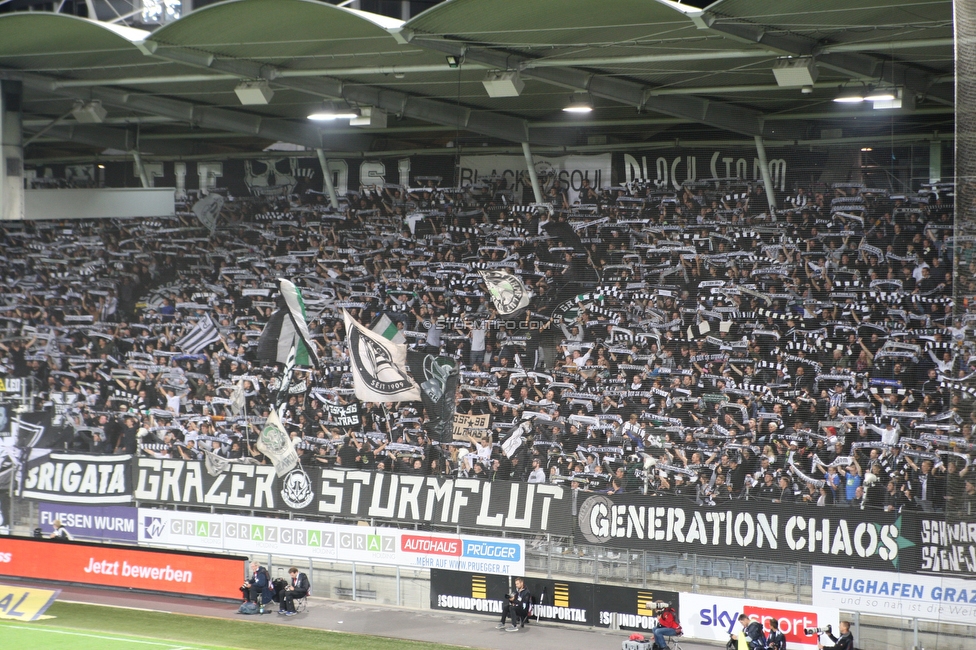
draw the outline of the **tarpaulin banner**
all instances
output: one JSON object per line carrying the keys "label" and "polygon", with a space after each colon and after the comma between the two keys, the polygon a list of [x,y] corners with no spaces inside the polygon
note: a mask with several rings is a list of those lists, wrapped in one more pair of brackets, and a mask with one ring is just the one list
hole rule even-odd
{"label": "tarpaulin banner", "polygon": [[830,626],[839,637],[839,610],[834,607],[819,607],[797,604],[740,599],[681,592],[680,599],[682,616],[680,620],[685,637],[723,642],[728,642],[731,633],[741,633],[742,627],[738,622],[739,615],[744,614],[752,620],[762,622],[767,637],[770,630],[769,622],[775,618],[786,639],[787,647],[815,650],[821,637],[817,634],[807,635],[805,629]]}
{"label": "tarpaulin banner", "polygon": [[920,559],[919,572],[943,576],[976,578],[976,523],[973,519],[948,521],[944,518],[938,519],[929,514],[917,514],[920,519],[918,532],[920,551]]}
{"label": "tarpaulin banner", "polygon": [[239,599],[240,593],[238,589],[243,582],[246,558],[170,551],[140,550],[122,546],[77,542],[66,543],[57,541],[10,537],[0,537],[0,575],[29,579],[127,588],[184,595],[188,593],[204,593],[210,596]]}
{"label": "tarpaulin banner", "polygon": [[134,542],[138,541],[137,526],[137,508],[125,506],[91,506],[72,504],[58,504],[42,502],[39,506],[39,526],[43,534],[48,534],[54,531],[53,522],[57,520],[75,538],[83,538],[121,542]]}
{"label": "tarpaulin banner", "polygon": [[58,589],[46,589],[35,587],[30,587],[6,585],[0,585],[0,619],[12,620],[25,622],[38,620],[62,592]]}
{"label": "tarpaulin banner", "polygon": [[523,540],[432,533],[418,531],[242,516],[146,509],[139,509],[139,542],[157,545],[197,548],[254,555],[274,554],[290,557],[397,566],[420,569],[433,568],[474,571],[504,575],[522,575],[525,567],[525,549]]}
{"label": "tarpaulin banner", "polygon": [[580,492],[575,495],[575,519],[579,542],[623,548],[720,555],[789,562],[829,562],[833,565],[883,570],[895,568],[912,571],[918,566],[917,522],[895,513],[847,508],[827,508],[797,504],[776,504],[767,502],[736,500],[716,506],[704,506],[678,497],[630,495],[611,496]]}
{"label": "tarpaulin banner", "polygon": [[94,504],[117,504],[130,503],[133,498],[131,479],[131,455],[90,455],[51,452],[33,457],[28,461],[19,495],[26,498],[63,503]]}
{"label": "tarpaulin banner", "polygon": [[199,506],[215,506],[226,509],[290,512],[301,512],[306,514],[391,521],[505,530],[514,532],[545,531],[558,535],[572,534],[572,520],[569,515],[569,491],[561,486],[512,482],[489,482],[472,479],[391,474],[382,472],[348,471],[313,468],[297,468],[279,479],[271,466],[232,465],[228,471],[213,477],[207,472],[203,461],[139,458],[136,462],[134,493],[136,500],[149,504]]}
{"label": "tarpaulin banner", "polygon": [[355,428],[362,428],[362,423],[361,405],[358,401],[350,404],[340,404],[324,403],[323,407],[328,416],[329,425],[333,426]]}
{"label": "tarpaulin banner", "polygon": [[[533,616],[538,615],[540,620],[608,628],[615,622],[621,629],[636,630],[651,630],[656,625],[655,606],[666,604],[679,611],[679,594],[673,591],[605,585],[582,582],[525,577],[525,585],[534,598]],[[433,569],[431,573],[430,601],[432,609],[473,612],[494,615],[500,619],[506,596],[513,588],[513,580],[499,576]]]}
{"label": "tarpaulin banner", "polygon": [[[597,155],[533,156],[536,173],[544,194],[558,180],[562,189],[567,191],[570,204],[576,201],[584,179],[588,181],[591,188],[598,189],[610,186],[611,170],[611,154]],[[521,197],[523,190],[531,188],[525,157],[517,155],[461,155],[459,171],[459,186],[477,183],[484,178],[494,176],[504,178],[508,189],[514,189],[517,198]]]}
{"label": "tarpaulin banner", "polygon": [[812,589],[814,605],[839,608],[843,610],[905,618],[915,618],[957,624],[976,625],[976,581],[937,576],[845,569],[814,565]]}

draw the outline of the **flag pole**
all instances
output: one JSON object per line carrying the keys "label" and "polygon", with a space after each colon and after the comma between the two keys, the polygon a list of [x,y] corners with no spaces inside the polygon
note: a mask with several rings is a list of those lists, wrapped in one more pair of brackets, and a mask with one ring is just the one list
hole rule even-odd
{"label": "flag pole", "polygon": [[[287,399],[289,389],[296,358],[298,341],[297,337],[290,349],[285,366],[283,370],[281,379],[276,397],[274,406],[275,410],[280,410]],[[281,417],[280,411],[278,416]]]}

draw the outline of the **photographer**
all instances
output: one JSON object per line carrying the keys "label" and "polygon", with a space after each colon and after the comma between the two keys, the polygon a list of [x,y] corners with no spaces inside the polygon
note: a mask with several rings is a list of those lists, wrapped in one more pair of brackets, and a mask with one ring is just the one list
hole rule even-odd
{"label": "photographer", "polygon": [[769,621],[769,625],[770,629],[767,641],[767,648],[770,650],[786,650],[787,647],[786,640],[784,633],[780,630],[778,620],[773,616]]}
{"label": "photographer", "polygon": [[[525,586],[523,578],[519,577],[515,579],[515,588],[513,592],[507,595],[507,602],[503,610],[501,622],[497,625],[497,629],[504,629],[508,632],[517,632],[520,624],[528,617],[528,613],[531,602],[531,594]],[[505,620],[510,617],[511,621],[511,625],[506,627]]]}
{"label": "photographer", "polygon": [[826,646],[818,642],[818,649],[823,650],[854,650],[854,642],[852,634],[850,631],[850,623],[847,621],[842,621],[839,625],[841,634],[840,638],[833,636],[830,626],[826,628],[825,632],[830,639],[835,643],[831,646]]}

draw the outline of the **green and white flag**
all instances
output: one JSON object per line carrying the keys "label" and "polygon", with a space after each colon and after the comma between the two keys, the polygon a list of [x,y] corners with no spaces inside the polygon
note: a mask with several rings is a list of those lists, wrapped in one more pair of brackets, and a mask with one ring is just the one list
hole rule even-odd
{"label": "green and white flag", "polygon": [[318,360],[306,322],[305,304],[300,290],[290,280],[283,279],[279,281],[280,292],[279,307],[273,314],[263,331],[258,343],[257,358],[268,363],[286,363],[292,346],[296,346],[295,365],[300,366],[318,365]]}
{"label": "green and white flag", "polygon": [[256,444],[258,451],[270,459],[274,466],[278,477],[284,476],[298,464],[298,456],[290,437],[284,428],[276,411],[272,408]]}
{"label": "green and white flag", "polygon": [[397,326],[385,313],[381,313],[373,322],[370,327],[370,330],[397,344],[406,344],[406,339],[403,333],[399,330]]}

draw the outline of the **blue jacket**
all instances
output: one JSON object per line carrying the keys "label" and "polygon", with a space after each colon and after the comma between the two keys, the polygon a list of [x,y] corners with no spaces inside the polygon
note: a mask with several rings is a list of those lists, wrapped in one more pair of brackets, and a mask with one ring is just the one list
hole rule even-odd
{"label": "blue jacket", "polygon": [[262,603],[266,604],[272,601],[274,597],[274,593],[272,587],[269,573],[265,567],[260,566],[248,582],[257,586],[260,590]]}

